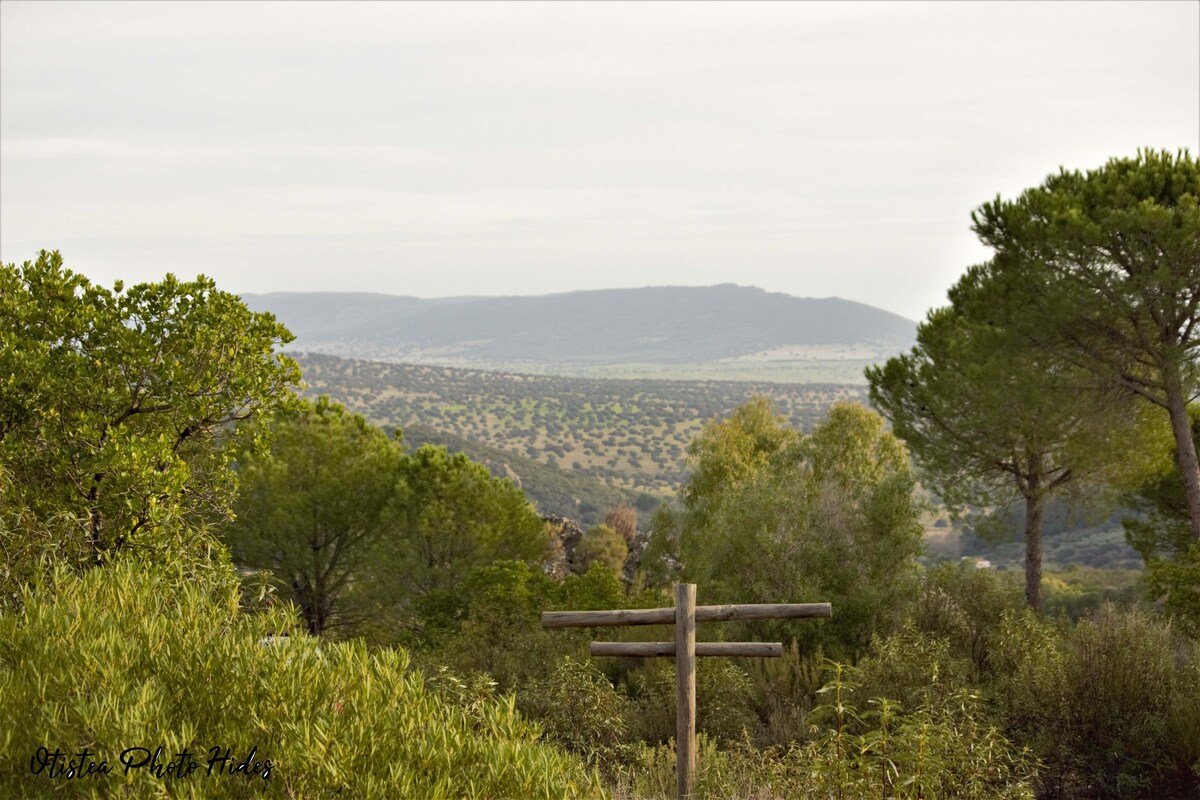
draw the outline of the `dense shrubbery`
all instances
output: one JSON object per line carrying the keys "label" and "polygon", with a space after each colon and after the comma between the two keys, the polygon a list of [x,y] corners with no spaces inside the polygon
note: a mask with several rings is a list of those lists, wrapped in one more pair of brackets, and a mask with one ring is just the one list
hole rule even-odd
{"label": "dense shrubbery", "polygon": [[[784,749],[757,749],[747,742],[719,748],[711,738],[700,736],[695,797],[754,800],[785,797],[791,800],[944,798],[948,800],[1033,800],[1038,761],[1027,751],[1011,743],[989,722],[979,696],[962,690],[939,696],[931,695],[907,713],[895,702],[876,698],[861,706],[848,700],[855,689],[856,671],[838,664],[829,664],[830,682],[820,691],[827,702],[813,713],[824,721],[823,732],[811,742]],[[670,796],[675,755],[670,747],[643,747],[636,762],[618,779],[618,798],[646,798]]]}
{"label": "dense shrubbery", "polygon": [[[362,644],[320,642],[304,634],[293,614],[278,609],[256,616],[242,612],[234,576],[204,584],[171,578],[169,572],[121,564],[76,577],[60,570],[40,585],[26,590],[21,611],[0,616],[0,714],[5,762],[0,793],[11,796],[51,794],[54,789],[87,796],[274,797],[480,798],[598,796],[597,780],[578,761],[538,741],[539,731],[516,714],[512,699],[495,699],[487,684],[465,684],[446,677],[430,682],[410,669],[406,653],[388,648],[370,654]],[[42,747],[61,750],[70,759],[84,749],[113,768],[111,774],[70,780],[31,773],[30,759]],[[186,748],[200,766],[188,777],[155,777],[148,766],[125,773],[118,759],[126,748],[160,746],[163,766]],[[207,774],[211,747],[231,748],[225,775]],[[258,765],[233,775],[228,774],[253,748]]]}
{"label": "dense shrubbery", "polygon": [[1191,797],[1200,786],[1200,650],[1195,642],[1181,638],[1165,623],[1138,609],[1124,611],[1107,605],[1098,614],[1069,627],[1024,614],[1006,615],[995,652],[995,699],[1010,736],[1029,743],[1047,762],[1046,791],[1051,796],[1084,794],[1092,797],[1133,798]]}

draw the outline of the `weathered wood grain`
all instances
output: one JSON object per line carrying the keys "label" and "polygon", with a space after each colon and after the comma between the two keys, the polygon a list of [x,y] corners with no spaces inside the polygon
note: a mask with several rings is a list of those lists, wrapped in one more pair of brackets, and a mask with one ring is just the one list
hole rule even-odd
{"label": "weathered wood grain", "polygon": [[[544,628],[590,627],[660,624],[671,624],[676,621],[675,608],[657,608],[590,611],[543,611],[541,619]],[[809,603],[805,604],[738,604],[695,607],[695,619],[697,623],[704,622],[761,619],[782,619],[832,617],[831,603]]]}
{"label": "weathered wood grain", "polygon": [[[782,655],[783,647],[781,643],[750,642],[698,642],[695,646],[695,657],[778,657]],[[589,649],[590,655],[600,657],[674,657],[676,653],[676,642],[591,642]]]}

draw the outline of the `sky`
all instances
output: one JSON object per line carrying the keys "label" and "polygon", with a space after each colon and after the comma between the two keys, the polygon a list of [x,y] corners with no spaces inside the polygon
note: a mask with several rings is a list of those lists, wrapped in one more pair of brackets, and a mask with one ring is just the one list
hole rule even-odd
{"label": "sky", "polygon": [[67,266],[106,285],[204,273],[230,292],[368,291],[424,297],[546,294],[584,289],[734,283],[805,297],[841,296],[921,320],[966,268],[989,256],[970,231],[970,212],[998,195],[1012,198],[1062,167],[1090,170],[1144,147],[1200,152],[1200,2],[747,3],[697,2],[111,3],[0,2],[0,261],[22,263],[42,249],[60,250]]}

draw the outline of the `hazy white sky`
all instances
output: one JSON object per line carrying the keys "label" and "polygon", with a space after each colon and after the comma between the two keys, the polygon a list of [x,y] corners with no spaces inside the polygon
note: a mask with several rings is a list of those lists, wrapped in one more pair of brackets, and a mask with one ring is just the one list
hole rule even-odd
{"label": "hazy white sky", "polygon": [[969,212],[984,201],[1038,184],[1059,166],[1090,169],[1143,147],[1200,150],[1200,2],[990,3],[249,3],[48,3],[5,0],[0,5],[0,260],[20,263],[42,248],[61,250],[68,265],[104,283],[206,273],[231,291],[352,290],[423,296],[535,294],[591,288],[736,282],[801,296],[841,296],[921,319],[966,267],[988,255],[969,232]]}

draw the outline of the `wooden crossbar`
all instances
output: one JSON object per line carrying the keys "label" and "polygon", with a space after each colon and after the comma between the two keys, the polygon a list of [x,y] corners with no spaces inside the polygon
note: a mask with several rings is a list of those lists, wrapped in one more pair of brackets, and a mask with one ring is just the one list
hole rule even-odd
{"label": "wooden crossbar", "polygon": [[782,655],[782,643],[734,642],[695,642],[695,626],[700,622],[763,619],[795,619],[833,616],[830,603],[786,604],[739,604],[696,607],[696,588],[695,584],[675,584],[675,607],[670,608],[585,611],[549,611],[542,614],[542,627],[552,628],[669,624],[675,625],[675,642],[592,642],[589,649],[592,656],[657,657],[674,657],[676,664],[677,742],[677,796],[682,800],[690,798],[694,777],[696,757],[696,729],[695,658],[709,656],[777,657]]}
{"label": "wooden crossbar", "polygon": [[[666,608],[587,611],[548,611],[541,614],[541,623],[544,628],[593,627],[659,624],[674,624],[676,620],[676,608]],[[832,617],[831,603],[810,603],[806,604],[744,604],[701,606],[695,608],[695,622],[725,621],[763,619],[782,619]]]}
{"label": "wooden crossbar", "polygon": [[[780,657],[784,649],[782,643],[751,642],[696,642],[695,647],[695,657]],[[676,642],[591,642],[589,650],[590,655],[598,657],[674,657],[676,653]]]}

